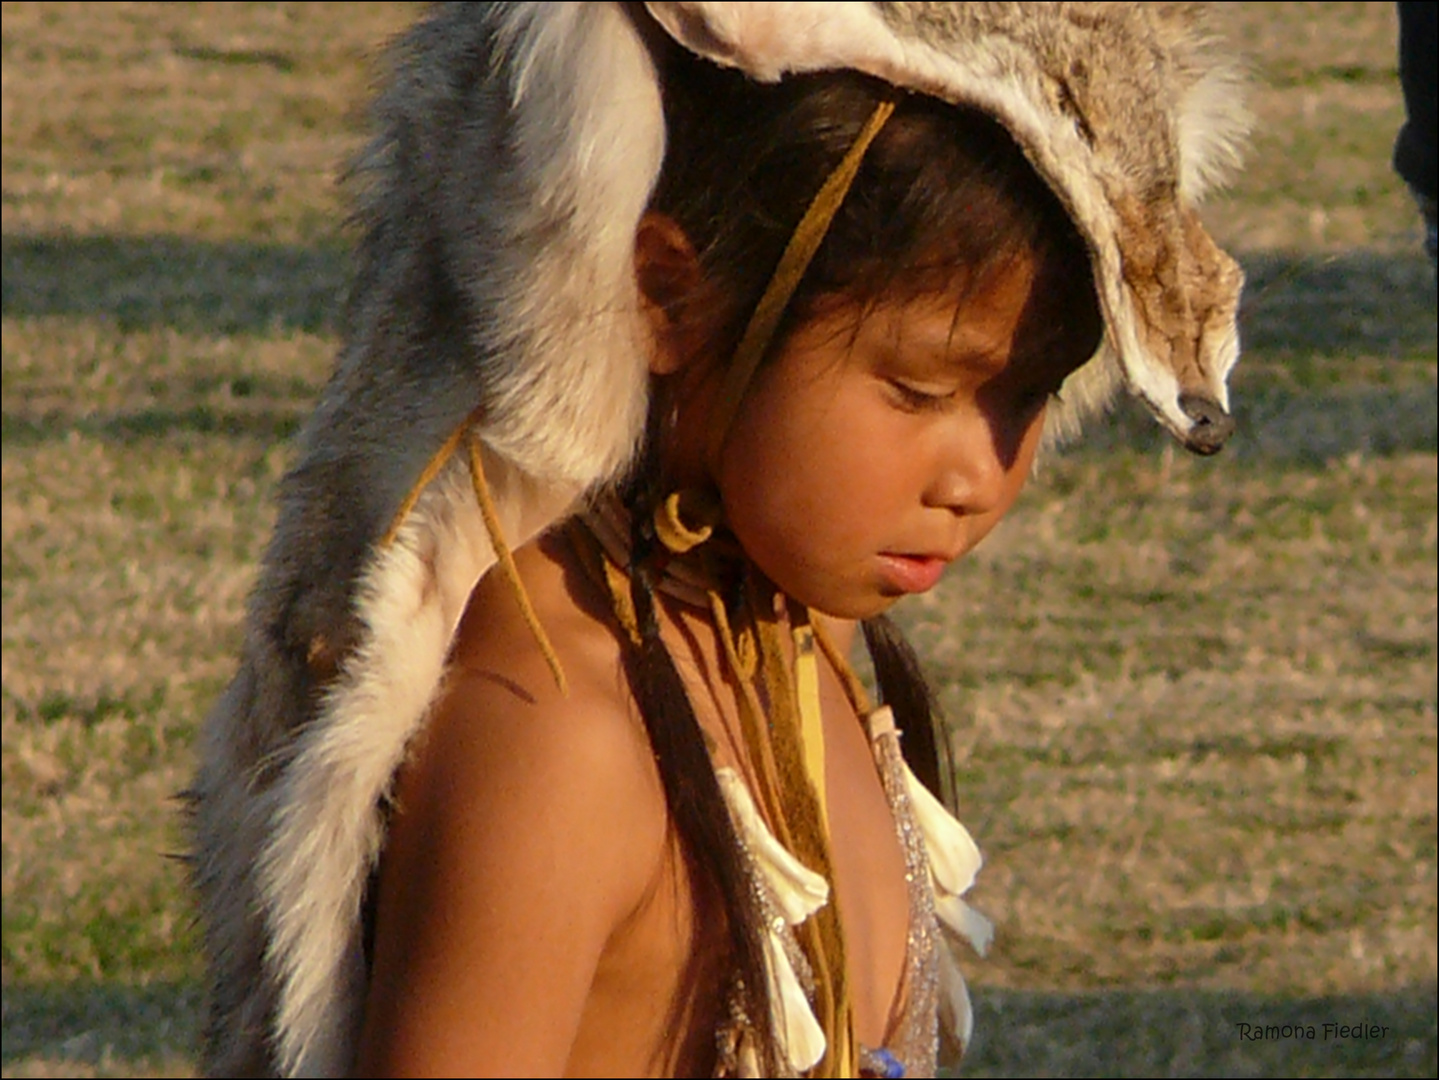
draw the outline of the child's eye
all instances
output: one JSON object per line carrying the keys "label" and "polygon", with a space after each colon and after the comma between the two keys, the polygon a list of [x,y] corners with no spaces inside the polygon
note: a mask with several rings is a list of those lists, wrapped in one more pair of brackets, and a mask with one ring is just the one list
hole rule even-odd
{"label": "child's eye", "polygon": [[914,412],[936,411],[945,408],[954,396],[953,391],[938,392],[919,388],[903,381],[890,379],[888,384],[898,399],[901,407]]}

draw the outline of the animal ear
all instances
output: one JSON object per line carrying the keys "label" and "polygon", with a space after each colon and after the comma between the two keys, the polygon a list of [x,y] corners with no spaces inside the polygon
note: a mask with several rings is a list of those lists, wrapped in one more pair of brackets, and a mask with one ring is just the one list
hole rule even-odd
{"label": "animal ear", "polygon": [[667,215],[650,210],[641,218],[635,237],[635,274],[640,310],[649,331],[649,369],[655,375],[673,374],[703,347],[712,316],[703,269],[693,245],[679,223]]}

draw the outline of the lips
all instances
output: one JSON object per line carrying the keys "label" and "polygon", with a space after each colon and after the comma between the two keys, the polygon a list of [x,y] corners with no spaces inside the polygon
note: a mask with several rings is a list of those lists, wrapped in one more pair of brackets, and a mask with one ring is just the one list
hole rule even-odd
{"label": "lips", "polygon": [[939,580],[948,564],[948,559],[936,556],[884,553],[879,556],[881,571],[889,583],[898,590],[905,593],[922,593],[931,590]]}

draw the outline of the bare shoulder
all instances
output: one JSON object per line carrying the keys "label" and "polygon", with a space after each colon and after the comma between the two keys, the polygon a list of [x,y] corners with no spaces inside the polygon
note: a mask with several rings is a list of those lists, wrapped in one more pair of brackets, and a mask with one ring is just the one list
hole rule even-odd
{"label": "bare shoulder", "polygon": [[463,619],[440,700],[397,781],[395,813],[380,873],[371,995],[362,1045],[362,1063],[382,1071],[559,1074],[573,1042],[600,957],[613,932],[641,905],[663,867],[668,835],[664,796],[643,727],[625,685],[617,640],[554,551],[528,547],[518,557],[528,591],[565,668],[570,692],[561,694],[499,574],[482,581]]}
{"label": "bare shoulder", "polygon": [[521,613],[519,604],[503,574],[491,572],[476,588],[458,629],[442,694],[435,711],[431,738],[512,737],[543,748],[558,763],[596,753],[610,756],[609,764],[624,769],[637,767],[651,777],[654,770],[644,729],[624,676],[620,645],[594,584],[569,565],[563,540],[529,545],[517,553],[517,563],[530,600],[557,653],[566,676],[567,690],[562,692]]}
{"label": "bare shoulder", "polygon": [[[493,572],[477,588],[458,631],[446,681],[426,733],[410,765],[432,783],[407,785],[409,800],[437,798],[456,810],[478,810],[475,799],[504,821],[517,806],[532,816],[531,830],[550,820],[575,816],[624,838],[624,860],[657,858],[665,840],[665,801],[646,734],[624,677],[618,640],[594,603],[593,586],[560,561],[556,544],[523,548],[517,559],[529,595],[566,672],[567,692],[559,689],[504,577]],[[480,774],[496,781],[496,792],[475,791]]]}
{"label": "bare shoulder", "polygon": [[[618,641],[585,590],[592,587],[555,559],[552,548],[531,547],[521,550],[518,560],[527,590],[565,671],[568,690],[559,689],[504,577],[493,572],[477,588],[458,631],[441,697],[407,767],[419,782],[404,782],[400,800],[405,807],[436,800],[465,814],[483,808],[503,822],[519,807],[528,815],[531,832],[551,820],[574,816],[621,831],[627,852],[660,852],[666,823],[663,795],[645,731],[626,684]],[[482,776],[494,781],[493,787],[475,783]]]}

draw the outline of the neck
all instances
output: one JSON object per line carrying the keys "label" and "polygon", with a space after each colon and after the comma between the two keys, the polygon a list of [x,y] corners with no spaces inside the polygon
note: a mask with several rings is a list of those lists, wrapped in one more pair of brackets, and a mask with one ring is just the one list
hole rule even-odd
{"label": "neck", "polygon": [[[664,513],[656,513],[658,540],[656,544],[654,585],[657,589],[688,606],[709,613],[711,606],[710,593],[717,589],[725,593],[723,580],[734,581],[740,573],[757,572],[748,562],[734,538],[725,531],[717,497],[700,497],[693,499],[682,498],[672,506],[667,521]],[[584,515],[586,526],[616,566],[629,569],[631,560],[632,515],[616,495],[603,496]],[[851,656],[858,622],[811,610],[810,615],[817,630],[841,657]],[[687,542],[694,546],[682,551]]]}
{"label": "neck", "polygon": [[852,655],[856,631],[859,625],[856,620],[834,617],[814,610],[811,615],[814,621],[828,636],[838,650],[845,656]]}

